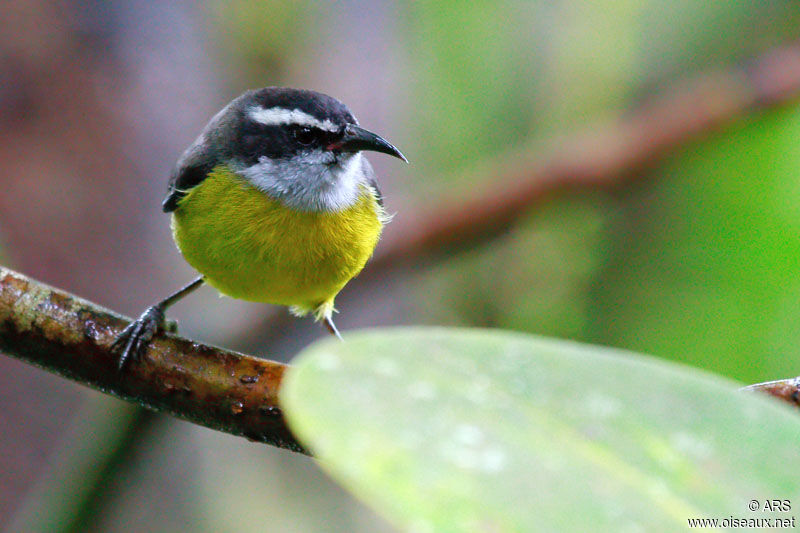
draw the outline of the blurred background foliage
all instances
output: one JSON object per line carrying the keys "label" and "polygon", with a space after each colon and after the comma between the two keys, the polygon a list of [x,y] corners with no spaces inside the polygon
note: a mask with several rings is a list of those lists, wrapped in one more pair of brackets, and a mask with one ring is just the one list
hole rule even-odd
{"label": "blurred background foliage", "polygon": [[[800,4],[789,0],[721,2],[622,0],[611,2],[400,2],[355,0],[335,3],[259,1],[172,2],[11,0],[0,7],[5,30],[0,33],[0,226],[3,260],[16,269],[133,316],[192,276],[175,250],[159,205],[171,165],[215,110],[247,88],[276,84],[315,88],[346,101],[364,125],[386,136],[410,157],[410,167],[372,156],[395,225],[401,226],[419,210],[434,210],[445,201],[504,186],[490,170],[506,151],[535,148],[599,120],[623,116],[663,88],[693,73],[731,65],[799,37]],[[454,324],[508,328],[633,349],[699,366],[749,383],[797,375],[800,269],[800,111],[793,107],[748,117],[670,157],[614,191],[580,191],[554,196],[505,234],[483,246],[411,267],[376,282],[351,284],[340,299],[342,329],[401,323]],[[17,516],[15,528],[42,522],[67,482],[73,497],[54,520],[61,530],[120,531],[389,531],[387,526],[322,475],[309,459],[173,420],[154,417],[133,432],[108,433],[95,424],[133,424],[131,415],[115,401],[4,357],[0,369],[0,517]],[[285,310],[222,299],[208,289],[175,307],[173,314],[188,336],[285,361],[323,333],[306,322],[285,321],[280,328],[262,331],[263,318]],[[96,440],[123,450],[112,461],[96,456]],[[59,476],[76,456],[87,475]]]}

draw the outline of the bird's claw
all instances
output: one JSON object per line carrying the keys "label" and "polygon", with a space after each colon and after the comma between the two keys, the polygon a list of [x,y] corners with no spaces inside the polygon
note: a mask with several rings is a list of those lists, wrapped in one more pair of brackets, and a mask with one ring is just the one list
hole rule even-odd
{"label": "bird's claw", "polygon": [[330,317],[325,317],[323,320],[323,324],[330,334],[336,336],[340,341],[344,341],[333,321]]}
{"label": "bird's claw", "polygon": [[166,326],[164,310],[161,305],[150,306],[137,320],[130,323],[118,336],[111,347],[111,351],[119,355],[118,367],[121,371],[128,359],[137,360],[145,353],[148,344],[159,330],[163,330]]}

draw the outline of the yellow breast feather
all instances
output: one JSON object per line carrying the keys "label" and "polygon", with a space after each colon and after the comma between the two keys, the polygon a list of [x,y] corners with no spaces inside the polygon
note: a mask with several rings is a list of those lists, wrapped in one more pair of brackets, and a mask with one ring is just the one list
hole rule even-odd
{"label": "yellow breast feather", "polygon": [[235,298],[291,306],[294,313],[302,315],[313,311],[317,320],[332,316],[334,298],[347,282],[360,272],[376,246],[386,217],[373,189],[365,185],[357,200],[352,206],[337,212],[314,212],[291,209],[262,192],[224,166],[217,166],[201,184],[189,190],[173,213],[172,224],[174,238],[186,261],[205,276],[207,282],[224,294]]}

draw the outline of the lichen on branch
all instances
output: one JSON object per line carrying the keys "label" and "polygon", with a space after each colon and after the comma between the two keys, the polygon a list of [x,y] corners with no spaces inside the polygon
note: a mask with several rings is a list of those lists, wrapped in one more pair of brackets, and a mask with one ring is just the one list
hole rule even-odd
{"label": "lichen on branch", "polygon": [[278,401],[278,390],[286,365],[198,343],[170,334],[160,335],[153,340],[144,357],[119,372],[116,357],[109,349],[117,335],[128,323],[127,319],[91,303],[0,266],[0,352],[21,359],[99,390],[208,427],[299,452],[305,452],[286,427]]}

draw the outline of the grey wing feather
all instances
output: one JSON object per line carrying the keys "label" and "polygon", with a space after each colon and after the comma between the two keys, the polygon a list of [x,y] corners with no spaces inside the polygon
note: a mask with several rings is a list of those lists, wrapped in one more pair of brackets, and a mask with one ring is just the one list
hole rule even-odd
{"label": "grey wing feather", "polygon": [[216,114],[209,122],[195,141],[186,150],[179,159],[171,176],[167,194],[162,203],[164,212],[171,212],[177,209],[180,199],[192,188],[200,184],[207,176],[220,160],[220,145],[224,144],[226,139],[232,138],[230,132],[234,125],[234,121],[230,114],[248,93],[244,94],[230,103]]}
{"label": "grey wing feather", "polygon": [[200,184],[207,176],[214,166],[214,159],[210,156],[202,135],[182,156],[177,163],[170,179],[167,194],[162,203],[163,212],[171,212],[177,209],[180,199],[192,188]]}

